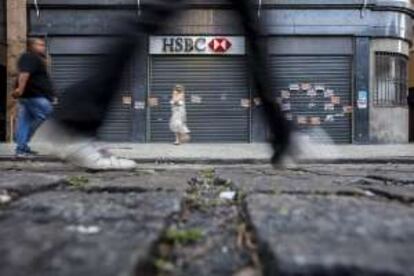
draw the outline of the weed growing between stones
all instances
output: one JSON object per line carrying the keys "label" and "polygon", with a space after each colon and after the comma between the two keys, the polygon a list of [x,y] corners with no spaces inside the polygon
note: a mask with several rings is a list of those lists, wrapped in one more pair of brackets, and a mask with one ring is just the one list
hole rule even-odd
{"label": "weed growing between stones", "polygon": [[[173,217],[171,222],[155,247],[150,265],[152,267],[146,275],[157,275],[161,276],[178,275],[211,275],[260,276],[261,267],[255,243],[255,236],[247,225],[243,211],[242,204],[246,196],[243,192],[239,191],[231,180],[216,178],[215,170],[203,170],[188,182],[189,187],[183,200],[181,212]],[[222,192],[234,192],[235,196],[227,198],[220,197]]]}
{"label": "weed growing between stones", "polygon": [[67,179],[67,183],[68,182],[70,187],[77,188],[84,188],[90,181],[87,177],[83,176],[72,176]]}

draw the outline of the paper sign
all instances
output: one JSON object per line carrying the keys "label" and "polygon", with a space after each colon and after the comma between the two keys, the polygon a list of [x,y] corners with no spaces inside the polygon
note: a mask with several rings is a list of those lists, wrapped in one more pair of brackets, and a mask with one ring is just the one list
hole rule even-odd
{"label": "paper sign", "polygon": [[249,108],[251,103],[250,104],[250,100],[248,99],[241,99],[241,106],[247,108]]}
{"label": "paper sign", "polygon": [[311,89],[312,87],[313,86],[309,83],[303,83],[299,86],[301,86],[301,90],[306,91]]}
{"label": "paper sign", "polygon": [[258,106],[262,105],[262,101],[261,98],[256,97],[255,99],[254,97],[254,102],[256,106]]}
{"label": "paper sign", "polygon": [[324,110],[329,111],[334,110],[335,108],[334,104],[330,103],[325,103],[324,108]]}
{"label": "paper sign", "polygon": [[316,97],[317,95],[317,91],[316,90],[312,88],[312,89],[307,90],[307,95],[311,97]]}
{"label": "paper sign", "polygon": [[300,124],[304,125],[307,124],[307,117],[305,116],[297,116],[297,123]]}
{"label": "paper sign", "polygon": [[341,101],[341,98],[338,96],[332,96],[331,99],[331,103],[334,104],[339,105]]}
{"label": "paper sign", "polygon": [[139,101],[135,101],[134,105],[134,109],[139,110],[141,110],[145,109],[145,102]]}
{"label": "paper sign", "polygon": [[321,123],[321,118],[319,117],[311,117],[310,120],[310,124],[313,125],[320,125]]}
{"label": "paper sign", "polygon": [[198,104],[202,103],[202,97],[197,95],[191,95],[191,103],[195,103]]}
{"label": "paper sign", "polygon": [[159,99],[154,97],[152,97],[148,99],[148,105],[151,107],[155,107],[159,105]]}
{"label": "paper sign", "polygon": [[321,84],[316,84],[314,87],[315,90],[318,91],[325,91],[325,86]]}
{"label": "paper sign", "polygon": [[283,104],[282,105],[282,111],[290,111],[291,109],[291,104],[289,103],[285,103]]}
{"label": "paper sign", "polygon": [[327,115],[325,119],[325,122],[334,122],[335,120],[335,116],[333,115]]}
{"label": "paper sign", "polygon": [[357,100],[358,109],[366,109],[368,105],[368,95],[367,91],[359,91],[358,94],[358,102]]}
{"label": "paper sign", "polygon": [[283,99],[289,99],[290,97],[290,92],[286,90],[282,90],[281,93],[282,100]]}
{"label": "paper sign", "polygon": [[325,98],[329,98],[333,96],[334,96],[334,90],[330,89],[326,89],[324,92],[324,96]]}
{"label": "paper sign", "polygon": [[292,84],[289,86],[289,90],[292,91],[299,91],[300,89],[300,88],[299,84]]}
{"label": "paper sign", "polygon": [[308,104],[308,108],[311,109],[315,108],[316,107],[316,103],[315,102],[311,102]]}
{"label": "paper sign", "polygon": [[132,103],[132,97],[128,96],[123,96],[122,99],[123,104],[126,105],[131,105]]}

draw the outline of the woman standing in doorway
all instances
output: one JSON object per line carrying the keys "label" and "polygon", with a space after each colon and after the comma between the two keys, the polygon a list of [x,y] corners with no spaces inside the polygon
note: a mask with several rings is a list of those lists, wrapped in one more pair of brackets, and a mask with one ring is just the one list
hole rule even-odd
{"label": "woman standing in doorway", "polygon": [[172,107],[172,115],[170,121],[170,129],[175,135],[176,139],[174,143],[176,145],[180,145],[181,143],[185,143],[190,141],[190,134],[189,136],[190,131],[186,125],[187,120],[185,102],[185,90],[184,86],[180,85],[176,85],[173,90],[172,97],[170,102]]}

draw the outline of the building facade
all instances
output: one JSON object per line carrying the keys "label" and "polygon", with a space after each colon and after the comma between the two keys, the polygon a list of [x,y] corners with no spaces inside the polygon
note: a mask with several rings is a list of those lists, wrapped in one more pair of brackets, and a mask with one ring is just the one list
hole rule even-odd
{"label": "building facade", "polygon": [[[412,42],[413,11],[410,1],[356,0],[341,0],[329,1],[313,0],[303,1],[269,0],[255,7],[265,29],[275,102],[279,102],[294,127],[318,141],[341,143],[365,143],[408,142],[409,128],[409,116],[407,103],[409,50]],[[238,19],[225,0],[206,1],[188,0],[184,11],[160,33],[146,37],[141,50],[124,73],[124,80],[104,127],[99,131],[102,140],[147,143],[172,141],[173,137],[168,129],[171,89],[176,84],[183,84],[187,89],[188,122],[195,142],[227,142],[250,143],[266,141],[269,137],[266,125],[261,116],[261,101],[256,95],[249,77],[246,57],[249,53]],[[39,6],[30,0],[28,22],[29,36],[41,35],[47,37],[52,63],[52,74],[59,91],[93,71],[105,53],[100,46],[111,41],[110,23],[118,17],[127,14],[139,17],[151,0],[134,1],[128,0],[42,0]]]}

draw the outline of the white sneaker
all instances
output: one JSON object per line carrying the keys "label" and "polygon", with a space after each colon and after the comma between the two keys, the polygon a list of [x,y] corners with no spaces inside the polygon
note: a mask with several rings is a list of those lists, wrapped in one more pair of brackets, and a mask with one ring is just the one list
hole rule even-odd
{"label": "white sneaker", "polygon": [[100,149],[95,146],[89,138],[78,136],[70,133],[54,122],[48,121],[39,129],[38,134],[34,137],[37,141],[45,143],[44,151],[49,154],[53,155],[76,166],[87,169],[99,171],[118,170],[132,170],[138,165],[132,160],[116,157],[108,152]]}
{"label": "white sneaker", "polygon": [[116,170],[132,170],[136,168],[137,164],[132,160],[117,157],[106,151],[98,149],[91,143],[87,143],[82,145],[77,149],[71,153],[66,156],[65,160],[71,163],[76,166],[91,170],[101,171]]}

